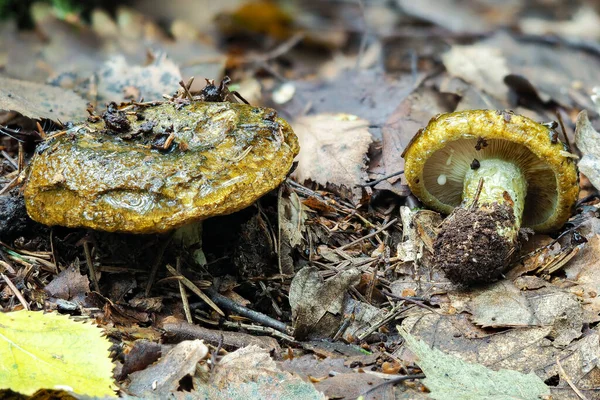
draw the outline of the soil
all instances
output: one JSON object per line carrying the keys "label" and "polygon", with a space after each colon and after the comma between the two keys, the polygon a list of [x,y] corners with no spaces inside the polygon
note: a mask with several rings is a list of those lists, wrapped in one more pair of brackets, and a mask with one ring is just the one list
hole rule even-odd
{"label": "soil", "polygon": [[517,253],[516,248],[519,244],[497,233],[499,227],[514,225],[514,212],[508,205],[500,205],[496,203],[475,209],[457,207],[454,211],[444,222],[441,230],[434,243],[434,255],[435,261],[444,271],[448,279],[457,284],[465,285],[488,282],[497,280],[510,264],[512,255]]}

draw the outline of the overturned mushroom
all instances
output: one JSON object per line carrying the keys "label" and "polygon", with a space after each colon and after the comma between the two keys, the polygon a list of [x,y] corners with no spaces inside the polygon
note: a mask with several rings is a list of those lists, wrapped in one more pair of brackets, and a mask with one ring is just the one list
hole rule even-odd
{"label": "overturned mushroom", "polygon": [[566,222],[573,210],[579,191],[577,168],[573,159],[550,127],[508,112],[485,110],[473,110],[440,115],[432,119],[426,128],[418,133],[405,150],[405,175],[412,192],[428,206],[442,213],[450,214],[444,222],[434,244],[435,260],[452,282],[465,284],[495,280],[506,270],[518,248],[518,233],[522,226],[541,232],[557,230]]}
{"label": "overturned mushroom", "polygon": [[188,103],[165,103],[154,105],[132,105],[122,108],[111,105],[101,119],[95,116],[85,123],[75,126],[42,147],[32,161],[24,194],[28,213],[34,220],[47,225],[82,227],[111,232],[152,233],[164,232],[217,215],[232,213],[248,206],[281,183],[285,178],[299,149],[297,139],[289,125],[271,109],[226,102],[207,102],[193,101]]}

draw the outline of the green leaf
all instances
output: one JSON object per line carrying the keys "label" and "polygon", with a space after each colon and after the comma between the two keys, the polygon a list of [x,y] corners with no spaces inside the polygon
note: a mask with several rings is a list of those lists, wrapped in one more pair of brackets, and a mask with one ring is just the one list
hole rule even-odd
{"label": "green leaf", "polygon": [[67,316],[54,313],[23,311],[0,314],[0,389],[9,389],[29,396],[39,389],[64,389],[80,394],[99,397],[106,396],[115,396],[112,373],[114,367],[109,357],[110,342],[103,335],[102,330],[90,323],[75,322]]}
{"label": "green leaf", "polygon": [[432,348],[424,342],[415,338],[402,328],[398,326],[398,331],[405,340],[409,349],[419,357],[418,364],[427,377],[423,382],[431,391],[430,396],[435,399],[446,400],[539,400],[542,396],[550,394],[550,390],[539,377],[532,372],[526,375],[516,371],[504,369],[495,371],[479,364],[468,363],[454,356],[446,354],[436,348]]}

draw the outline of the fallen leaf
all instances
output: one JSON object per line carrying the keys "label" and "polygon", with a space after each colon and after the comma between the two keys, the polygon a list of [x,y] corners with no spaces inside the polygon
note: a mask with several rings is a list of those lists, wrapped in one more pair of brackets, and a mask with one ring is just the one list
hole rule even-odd
{"label": "fallen leaf", "polygon": [[317,267],[303,267],[296,275],[292,281],[289,294],[290,305],[292,309],[294,325],[294,336],[299,340],[308,336],[313,337],[330,337],[337,331],[341,318],[346,290],[360,282],[360,271],[352,269],[342,271],[324,282]]}
{"label": "fallen leaf", "polygon": [[539,377],[532,372],[526,375],[514,370],[501,369],[496,371],[479,364],[465,362],[459,358],[445,353],[436,348],[432,348],[422,340],[418,340],[405,330],[399,327],[398,331],[405,340],[409,349],[419,357],[417,363],[426,375],[424,382],[431,392],[430,396],[435,399],[451,400],[480,399],[512,399],[533,400],[550,394],[550,390]]}
{"label": "fallen leaf", "polygon": [[270,357],[268,352],[256,346],[248,346],[223,356],[216,365],[214,373],[207,379],[200,380],[195,398],[210,398],[245,399],[258,398],[267,400],[290,399],[324,400],[325,396],[315,389],[313,385],[302,380],[299,376],[280,370],[274,360]]}
{"label": "fallen leaf", "polygon": [[[401,155],[406,147],[419,130],[425,127],[431,118],[440,113],[453,111],[452,106],[447,104],[440,93],[428,87],[422,85],[399,103],[395,109],[387,119],[382,129],[382,158],[384,169],[380,174],[387,175],[404,170],[404,160]],[[402,187],[398,187],[400,176],[385,181],[378,184],[375,188],[392,190],[399,195],[408,195],[404,193]],[[375,170],[374,165],[370,165],[369,171]]]}
{"label": "fallen leaf", "polygon": [[581,48],[551,44],[542,40],[517,40],[502,30],[479,43],[485,46],[499,49],[504,57],[511,75],[516,75],[526,78],[544,101],[553,100],[566,107],[576,107],[593,109],[594,105],[591,100],[592,88],[598,84],[597,72],[600,68],[600,59],[594,55]]}
{"label": "fallen leaf", "polygon": [[299,164],[293,175],[300,182],[311,180],[324,186],[328,184],[348,189],[352,195],[354,201],[361,200],[362,189],[356,185],[364,183],[367,177],[365,163],[369,146],[373,140],[368,130],[369,122],[354,116],[345,114],[321,114],[319,115],[302,117],[293,122],[294,130],[299,139],[301,151],[297,158]]}
{"label": "fallen leaf", "polygon": [[530,35],[544,36],[551,35],[570,38],[578,38],[590,40],[598,40],[600,37],[600,17],[594,8],[584,5],[575,12],[570,20],[556,21],[550,21],[546,19],[536,18],[523,18],[519,23],[520,28],[523,33]]}
{"label": "fallen leaf", "polygon": [[292,276],[294,272],[294,266],[291,253],[293,248],[298,247],[303,243],[304,233],[306,229],[304,225],[307,217],[302,204],[296,192],[291,191],[289,196],[279,195],[278,210],[279,232],[279,242],[278,256],[280,273],[285,276]]}
{"label": "fallen leaf", "polygon": [[585,174],[595,188],[600,188],[600,133],[596,131],[589,120],[586,109],[579,113],[576,121],[575,142],[582,154],[582,157],[578,163],[579,170]]}
{"label": "fallen leaf", "polygon": [[[434,314],[427,310],[418,310],[413,312],[402,321],[402,327],[416,337],[446,353],[456,356],[467,362],[480,364],[493,369],[505,368],[526,373],[533,371],[544,381],[558,375],[557,356],[559,358],[564,369],[573,381],[577,382],[583,393],[593,398],[599,385],[598,366],[600,358],[599,334],[597,329],[586,330],[583,336],[564,348],[554,347],[548,336],[552,333],[553,327],[544,327],[526,328],[487,332],[481,329],[475,330],[472,324],[463,314],[449,315]],[[393,354],[401,360],[413,360],[403,349]],[[558,388],[550,387],[553,392],[561,393],[569,386],[562,379]]]}
{"label": "fallen leaf", "polygon": [[508,94],[508,88],[504,82],[504,77],[510,73],[506,61],[499,49],[489,46],[478,44],[474,45],[455,45],[447,52],[442,55],[443,63],[450,74],[472,84],[479,89],[497,98],[502,100],[506,98]]}
{"label": "fallen leaf", "polygon": [[166,354],[160,358],[158,362],[147,368],[130,374],[130,382],[126,390],[129,394],[142,397],[166,398],[178,392],[179,383],[181,379],[188,375],[194,376],[198,362],[208,355],[208,349],[204,343],[200,340],[187,340],[179,343]]}
{"label": "fallen leaf", "polygon": [[0,313],[0,358],[4,364],[0,371],[0,388],[8,388],[26,395],[31,395],[39,389],[67,389],[75,393],[101,397],[115,397],[112,375],[113,365],[109,356],[110,343],[103,335],[102,331],[90,322],[76,322],[64,314],[23,311]]}
{"label": "fallen leaf", "polygon": [[44,291],[53,297],[65,300],[74,300],[83,302],[85,295],[90,292],[89,280],[87,276],[80,273],[75,267],[72,266],[60,272],[49,284],[45,286]]}
{"label": "fallen leaf", "polygon": [[[583,313],[582,306],[574,295],[553,286],[543,287],[536,290],[520,290],[510,281],[503,280],[481,290],[461,292],[462,295],[471,295],[472,299],[467,304],[467,308],[473,315],[473,322],[483,327],[519,327],[552,326],[553,330],[547,335],[553,340],[552,345],[559,347],[564,347],[580,336],[583,325]],[[452,301],[456,301],[455,295]]]}
{"label": "fallen leaf", "polygon": [[72,91],[52,86],[41,84],[0,77],[0,110],[11,111],[15,111],[31,119],[48,119],[56,122],[76,121],[86,117],[87,102]]}
{"label": "fallen leaf", "polygon": [[590,319],[585,322],[598,322],[600,311],[600,270],[597,265],[600,265],[600,235],[596,234],[586,243],[582,251],[571,260],[564,269],[567,279],[571,282],[576,284],[575,288],[570,286],[569,290],[574,293],[579,293],[583,301],[583,307],[588,313]]}
{"label": "fallen leaf", "polygon": [[125,353],[123,365],[120,375],[119,380],[123,379],[133,372],[140,371],[146,368],[160,358],[161,354],[161,345],[151,341],[143,339],[139,339],[134,342],[132,347],[126,355]]}
{"label": "fallen leaf", "polygon": [[117,56],[105,62],[98,72],[99,77],[97,102],[101,104],[113,101],[120,102],[124,100],[128,92],[131,92],[132,87],[138,90],[140,95],[145,101],[163,100],[163,94],[170,94],[178,88],[178,84],[182,79],[181,73],[178,66],[164,54],[157,57],[150,65],[145,66],[129,65],[123,56]]}

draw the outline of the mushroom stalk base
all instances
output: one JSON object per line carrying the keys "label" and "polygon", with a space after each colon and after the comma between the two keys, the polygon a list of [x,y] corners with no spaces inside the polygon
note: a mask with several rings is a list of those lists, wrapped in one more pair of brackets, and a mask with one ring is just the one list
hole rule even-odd
{"label": "mushroom stalk base", "polygon": [[434,257],[437,263],[444,271],[449,279],[455,283],[467,285],[473,283],[494,281],[505,271],[518,247],[518,234],[521,223],[527,186],[523,173],[514,163],[497,159],[481,160],[479,168],[468,172],[465,177],[462,204],[447,217],[434,243]]}

